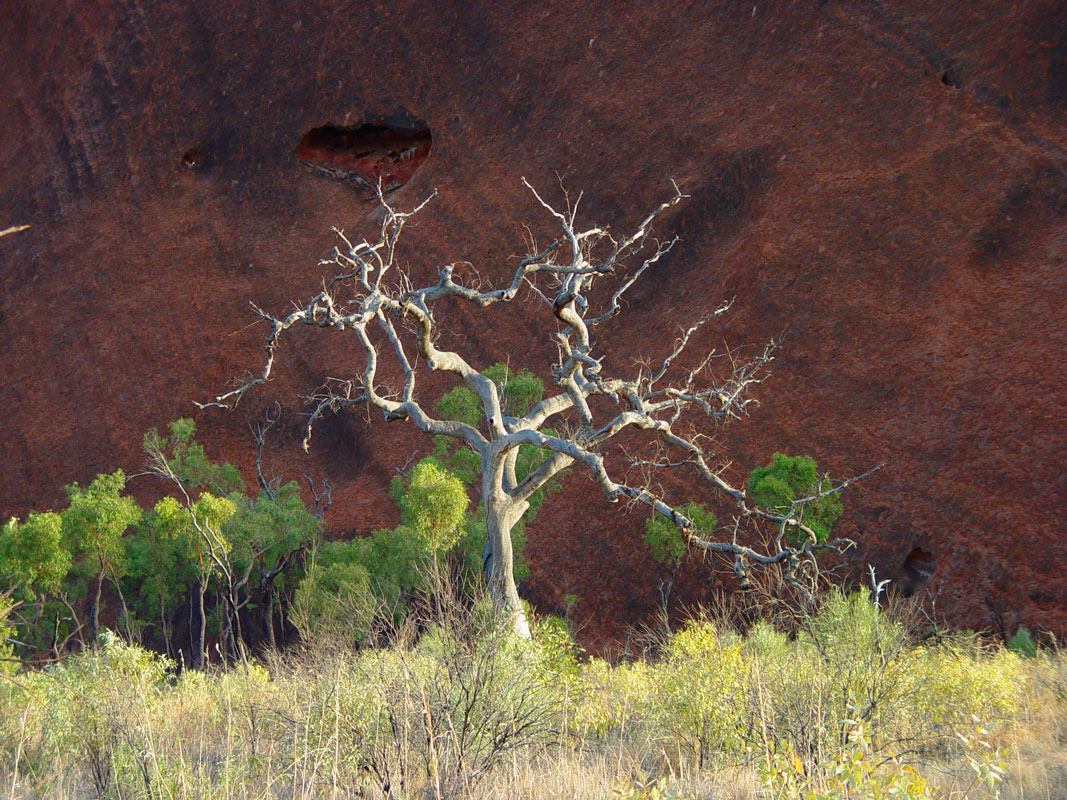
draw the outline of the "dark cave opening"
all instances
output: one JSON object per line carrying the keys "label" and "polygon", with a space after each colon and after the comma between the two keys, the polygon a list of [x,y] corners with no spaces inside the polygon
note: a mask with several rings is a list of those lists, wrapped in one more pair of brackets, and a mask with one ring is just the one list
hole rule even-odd
{"label": "dark cave opening", "polygon": [[404,127],[380,124],[365,124],[353,127],[345,127],[329,124],[310,130],[303,135],[294,154],[302,162],[332,176],[366,187],[375,188],[380,184],[383,191],[392,191],[406,184],[428,157],[432,146],[432,135],[430,129],[424,125]]}
{"label": "dark cave opening", "polygon": [[209,157],[207,151],[197,145],[186,150],[181,157],[181,163],[186,169],[193,170],[203,169],[208,165]]}

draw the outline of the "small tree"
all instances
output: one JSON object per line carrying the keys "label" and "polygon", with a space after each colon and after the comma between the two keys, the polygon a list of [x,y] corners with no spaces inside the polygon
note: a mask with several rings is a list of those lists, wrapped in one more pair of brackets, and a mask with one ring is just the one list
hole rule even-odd
{"label": "small tree", "polygon": [[173,538],[182,545],[185,559],[193,563],[198,585],[199,631],[195,664],[201,664],[205,653],[206,631],[205,594],[212,583],[218,587],[222,639],[231,655],[244,661],[247,653],[242,619],[254,610],[259,616],[270,644],[274,645],[274,611],[277,599],[277,586],[321,527],[321,513],[329,502],[327,485],[323,495],[316,495],[316,512],[310,511],[302,502],[298,485],[269,480],[262,471],[262,449],[265,433],[277,420],[270,417],[265,425],[252,429],[258,445],[257,478],[259,493],[253,498],[244,493],[245,486],[235,466],[211,462],[194,438],[195,428],[191,420],[183,419],[170,423],[170,437],[163,437],[153,428],[144,437],[149,473],[167,480],[178,491],[178,498],[165,498],[157,503],[151,518],[162,538]]}
{"label": "small tree", "polygon": [[[70,613],[69,636],[78,635],[80,627],[76,614],[63,595],[63,586],[71,566],[71,553],[64,541],[61,516],[53,512],[31,512],[23,523],[13,517],[0,528],[0,607],[10,598],[6,607],[11,620],[17,627],[21,643],[31,649],[22,651],[19,655],[30,656],[34,649],[46,647],[46,635],[51,635],[53,648],[58,652],[60,648],[59,633],[60,624],[59,611],[42,626],[41,622],[47,615],[48,606],[66,605]],[[48,603],[49,595],[62,599]],[[5,648],[0,640],[0,652]]]}
{"label": "small tree", "polygon": [[[846,483],[819,483],[810,497],[797,499],[785,510],[751,503],[744,487],[731,485],[705,434],[692,421],[697,413],[720,423],[745,414],[774,350],[773,342],[747,360],[717,357],[713,350],[690,357],[687,348],[706,324],[728,312],[730,301],[703,314],[684,329],[664,357],[629,370],[626,364],[613,364],[597,346],[595,330],[623,315],[625,293],[670,252],[677,240],[657,241],[650,235],[654,222],[684,199],[679,190],[620,239],[600,227],[576,228],[577,201],[563,213],[550,206],[526,183],[558,228],[558,237],[520,260],[508,284],[493,288],[460,276],[457,263],[440,267],[437,282],[417,288],[399,263],[398,243],[407,223],[428,201],[409,212],[396,211],[378,191],[383,213],[377,239],[352,242],[339,232],[342,243],[323,264],[337,271],[310,301],[282,317],[255,309],[269,327],[263,371],[202,406],[234,407],[248,390],[270,380],[281,336],[299,323],[346,332],[353,337],[363,365],[359,374],[332,380],[316,394],[303,441],[307,450],[315,422],[327,413],[364,403],[380,411],[386,420],[407,420],[424,433],[455,439],[477,454],[487,538],[486,574],[493,605],[519,635],[530,636],[514,580],[511,530],[529,509],[531,497],[572,464],[584,467],[610,500],[643,503],[679,530],[690,547],[730,556],[742,581],[752,565],[783,565],[786,579],[800,587],[802,574],[813,569],[816,552],[843,542],[821,540],[799,512],[803,505],[839,491]],[[547,368],[556,389],[528,409],[508,407],[496,380],[477,369],[459,352],[442,348],[436,311],[458,302],[481,308],[515,301],[527,286],[547,312],[545,330],[558,349],[558,359]],[[650,480],[632,484],[626,476],[636,466],[647,472],[686,467],[734,509],[735,519],[771,524],[770,546],[762,550],[737,541],[737,527],[728,541],[700,530],[684,510],[650,487]],[[436,417],[418,395],[419,378],[426,370],[447,374],[478,399],[462,414]],[[624,430],[656,438],[663,450],[659,456],[642,460],[608,453],[607,445]],[[516,463],[524,444],[542,452],[538,463],[522,475]],[[393,359],[393,378],[378,375],[385,358]]]}
{"label": "small tree", "polygon": [[63,540],[61,515],[51,512],[31,512],[23,523],[12,517],[0,530],[0,582],[6,584],[3,588],[23,600],[30,599],[35,589],[58,593],[71,566],[71,555]]}
{"label": "small tree", "polygon": [[395,478],[390,493],[400,507],[401,524],[394,529],[378,529],[367,537],[319,543],[309,555],[306,572],[298,587],[289,617],[305,639],[325,634],[332,638],[362,640],[374,626],[384,621],[388,626],[399,621],[409,612],[411,601],[424,592],[425,584],[448,572],[449,551],[459,550],[469,501],[464,484],[431,456],[420,460],[406,475]]}
{"label": "small tree", "polygon": [[62,529],[68,547],[74,558],[73,569],[89,579],[92,592],[90,602],[90,638],[94,643],[98,635],[101,603],[104,580],[109,577],[122,599],[124,617],[128,619],[128,613],[119,581],[124,569],[126,552],[122,537],[126,530],[142,518],[141,510],[132,498],[121,496],[126,480],[122,469],[113,473],[98,475],[88,487],[83,489],[76,484],[66,487],[71,504],[62,514]]}

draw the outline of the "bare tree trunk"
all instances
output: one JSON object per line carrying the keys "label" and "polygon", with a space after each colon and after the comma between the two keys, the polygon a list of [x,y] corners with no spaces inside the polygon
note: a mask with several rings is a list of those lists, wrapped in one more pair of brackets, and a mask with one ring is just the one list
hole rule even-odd
{"label": "bare tree trunk", "polygon": [[268,593],[266,623],[267,621],[267,635],[269,648],[273,651],[277,651],[277,644],[274,627],[274,613],[276,598],[276,593],[272,590]]}
{"label": "bare tree trunk", "polygon": [[204,599],[206,590],[206,582],[201,582],[199,588],[199,604],[198,608],[199,612],[199,626],[198,647],[196,657],[196,668],[203,670],[206,651],[206,619]]}
{"label": "bare tree trunk", "polygon": [[233,656],[241,661],[242,665],[247,666],[247,655],[243,635],[242,624],[240,618],[240,605],[238,601],[238,590],[232,583],[228,595],[228,599],[233,621],[228,625],[233,651]]}
{"label": "bare tree trunk", "polygon": [[97,642],[99,634],[99,625],[102,585],[104,578],[104,573],[102,570],[97,577],[95,583],[95,587],[91,611],[91,617],[90,621],[91,631],[91,642]]}
{"label": "bare tree trunk", "polygon": [[161,623],[161,631],[164,642],[165,653],[169,658],[172,654],[173,650],[172,646],[170,629],[168,625],[165,611],[165,607],[162,596],[160,596],[159,603],[159,616]]}
{"label": "bare tree trunk", "polygon": [[122,610],[122,615],[126,632],[127,641],[131,643],[133,642],[128,606],[123,593],[117,576],[112,569],[112,582],[120,599]]}
{"label": "bare tree trunk", "polygon": [[487,535],[490,551],[487,567],[487,577],[489,594],[495,610],[499,616],[507,621],[514,633],[523,638],[529,639],[531,635],[527,620],[517,592],[517,588],[514,578],[514,557],[511,535],[512,528],[529,506],[526,502],[501,501],[491,496],[486,496],[485,502]]}

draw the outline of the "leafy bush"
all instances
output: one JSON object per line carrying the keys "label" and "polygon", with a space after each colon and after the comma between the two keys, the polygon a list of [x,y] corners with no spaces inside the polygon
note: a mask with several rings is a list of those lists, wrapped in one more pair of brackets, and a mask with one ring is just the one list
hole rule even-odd
{"label": "leafy bush", "polygon": [[7,589],[23,599],[30,599],[36,589],[52,592],[58,591],[71,567],[71,553],[64,545],[61,516],[53,512],[36,513],[31,511],[25,522],[20,523],[13,517],[0,530],[0,575],[7,585]]}
{"label": "leafy bush", "polygon": [[413,467],[408,477],[395,480],[391,492],[400,507],[402,522],[396,529],[379,529],[367,537],[318,544],[308,558],[306,572],[298,585],[290,612],[290,619],[306,640],[323,637],[340,641],[362,641],[377,621],[397,623],[404,617],[409,602],[421,587],[432,562],[445,556],[460,540],[469,500],[464,485],[433,457],[421,460]]}
{"label": "leafy bush", "polygon": [[47,679],[34,684],[43,712],[40,717],[41,733],[36,752],[30,752],[38,764],[75,758],[89,778],[98,795],[107,796],[113,781],[129,785],[142,784],[150,797],[153,768],[149,762],[151,747],[149,740],[151,721],[166,689],[173,662],[139,647],[126,644],[111,632],[104,629],[101,634],[100,647],[71,657],[49,671]]}
{"label": "leafy bush", "polygon": [[[687,552],[687,544],[677,526],[661,515],[656,514],[645,521],[646,531],[643,538],[648,545],[654,558],[661,562],[677,562]],[[707,511],[701,503],[691,502],[681,508],[682,513],[693,522],[693,528],[696,533],[706,535],[712,533],[717,521],[714,513]]]}
{"label": "leafy bush", "polygon": [[419,538],[424,549],[434,555],[450,550],[459,540],[469,500],[463,483],[443,467],[439,461],[433,458],[424,458],[415,465],[406,481],[400,478],[394,480],[394,497],[400,507],[402,523]]}
{"label": "leafy bush", "polygon": [[623,741],[632,738],[650,738],[656,735],[651,721],[654,707],[652,701],[654,683],[659,675],[647,664],[640,661],[633,663],[624,662],[613,667],[603,660],[594,658],[583,664],[577,689],[572,695],[567,709],[569,726],[573,734],[583,740],[601,743]]}
{"label": "leafy bush", "polygon": [[[828,540],[833,523],[840,517],[843,509],[840,501],[834,493],[803,503],[797,502],[829,490],[831,486],[827,479],[818,477],[816,461],[806,456],[791,457],[780,453],[775,453],[770,464],[752,470],[747,482],[748,494],[757,505],[781,516],[788,516],[802,522],[813,531],[819,543]],[[792,527],[787,532],[789,538],[797,541],[804,535]]]}
{"label": "leafy bush", "polygon": [[0,674],[12,674],[17,670],[17,664],[14,655],[14,641],[15,627],[9,622],[14,603],[9,596],[0,593]]}
{"label": "leafy bush", "polygon": [[1036,657],[1038,650],[1037,645],[1028,629],[1024,626],[1020,626],[1006,644],[1007,648],[1020,655],[1026,657]]}
{"label": "leafy bush", "polygon": [[675,742],[690,747],[696,755],[698,766],[702,766],[713,753],[740,752],[743,748],[741,733],[747,689],[748,664],[743,655],[741,642],[735,634],[721,634],[711,622],[698,620],[689,623],[667,642],[665,656],[656,668],[655,695],[657,722]]}
{"label": "leafy bush", "polygon": [[[351,691],[337,692],[333,733],[344,737],[347,768],[375,784],[380,791],[405,796],[422,788],[429,797],[469,796],[475,786],[510,752],[517,749],[542,747],[552,740],[557,702],[541,671],[531,667],[531,644],[514,638],[490,613],[469,614],[442,598],[434,615],[405,630],[426,629],[419,637],[401,637],[392,647],[364,649],[352,662],[345,680]],[[329,726],[329,714],[316,724]]]}
{"label": "leafy bush", "polygon": [[1001,728],[1018,714],[1026,683],[1024,661],[1015,653],[1007,649],[986,647],[976,639],[966,639],[935,647],[919,647],[903,658],[913,682],[914,734],[930,749],[956,749],[958,736],[972,729],[976,718],[989,728]]}

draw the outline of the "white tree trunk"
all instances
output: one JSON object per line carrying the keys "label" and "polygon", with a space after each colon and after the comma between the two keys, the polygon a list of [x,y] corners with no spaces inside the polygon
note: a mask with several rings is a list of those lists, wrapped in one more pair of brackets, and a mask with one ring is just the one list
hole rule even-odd
{"label": "white tree trunk", "polygon": [[500,618],[505,620],[515,634],[527,640],[532,636],[518,593],[514,577],[514,556],[510,531],[529,506],[526,502],[501,501],[498,497],[486,496],[485,503],[487,534],[490,550],[489,568],[487,577],[489,593],[494,609]]}

